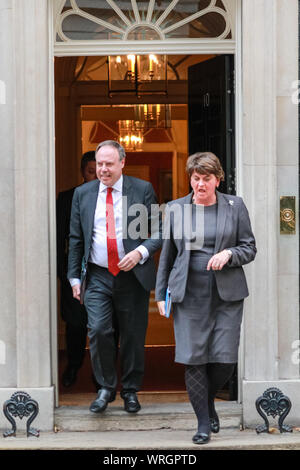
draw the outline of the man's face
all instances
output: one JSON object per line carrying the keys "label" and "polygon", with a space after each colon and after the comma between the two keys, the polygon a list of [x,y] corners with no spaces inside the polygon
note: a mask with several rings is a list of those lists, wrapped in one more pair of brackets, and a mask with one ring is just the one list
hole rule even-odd
{"label": "man's face", "polygon": [[121,177],[123,168],[125,163],[125,158],[120,160],[118,151],[116,148],[109,145],[105,145],[99,149],[96,155],[96,173],[98,178],[104,185],[109,186],[113,186],[117,180]]}
{"label": "man's face", "polygon": [[90,182],[91,181],[97,179],[96,170],[96,162],[94,161],[88,161],[82,171],[82,175],[84,180],[84,183]]}

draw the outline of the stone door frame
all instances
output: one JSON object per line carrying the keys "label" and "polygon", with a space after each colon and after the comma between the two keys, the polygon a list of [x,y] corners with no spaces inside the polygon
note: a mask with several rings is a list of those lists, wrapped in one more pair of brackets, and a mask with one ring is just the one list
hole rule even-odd
{"label": "stone door frame", "polygon": [[[189,40],[175,39],[170,42],[161,40],[143,41],[102,41],[102,43],[94,41],[81,41],[59,42],[55,41],[54,16],[63,0],[58,0],[56,7],[52,8],[49,17],[49,28],[50,36],[53,47],[50,57],[50,71],[53,67],[54,57],[71,56],[91,56],[96,55],[103,56],[119,54],[136,53],[142,54],[153,53],[160,54],[163,48],[164,54],[233,54],[235,58],[235,108],[236,136],[235,140],[236,150],[236,186],[238,195],[242,195],[243,191],[241,174],[242,168],[242,81],[241,50],[242,38],[241,33],[242,11],[242,0],[236,0],[236,6],[234,26],[234,39],[197,39]],[[54,108],[51,106],[50,113],[51,132],[50,141],[50,165],[51,169],[50,194],[50,230],[50,261],[53,267],[50,271],[55,272],[56,259],[55,248],[56,244],[54,231],[55,223],[55,209],[54,205],[55,183],[53,179],[55,172],[55,148],[53,144],[55,137]],[[56,279],[51,279],[51,313],[52,363],[56,365],[58,360],[57,353],[57,292]],[[243,373],[243,363],[241,354],[243,350],[243,335],[242,333],[239,363],[239,378],[238,387],[240,392]],[[57,370],[53,366],[52,373],[53,382],[56,386],[56,400],[58,403],[58,377]],[[50,103],[54,103],[54,72],[50,78]],[[227,8],[228,0],[222,1]],[[231,7],[231,15],[233,14]]]}

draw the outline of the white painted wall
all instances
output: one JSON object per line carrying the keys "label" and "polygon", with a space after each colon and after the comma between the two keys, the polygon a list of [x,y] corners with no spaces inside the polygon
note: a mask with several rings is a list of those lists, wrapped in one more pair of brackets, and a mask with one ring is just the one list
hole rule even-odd
{"label": "white painted wall", "polygon": [[258,253],[255,262],[247,268],[251,294],[246,303],[244,327],[244,359],[243,404],[245,425],[256,425],[259,420],[255,407],[255,400],[267,388],[275,385],[288,395],[294,404],[289,418],[295,423],[300,421],[299,394],[300,390],[299,365],[292,362],[292,345],[299,337],[299,255],[298,251],[299,227],[296,235],[279,235],[279,199],[281,195],[298,195],[298,108],[292,101],[292,84],[298,75],[298,0],[243,0],[243,20],[242,25],[243,47],[243,181],[244,195],[250,212],[257,241]]}
{"label": "white painted wall", "polygon": [[0,43],[6,47],[1,47],[0,62],[1,95],[0,102],[0,146],[1,150],[0,167],[0,255],[1,262],[0,277],[0,296],[1,300],[0,317],[0,340],[5,346],[5,360],[0,361],[0,387],[16,386],[17,379],[16,374],[17,349],[16,344],[16,295],[15,268],[16,264],[15,241],[15,182],[14,159],[15,152],[14,125],[15,108],[14,104],[15,84],[12,79],[14,71],[13,62],[13,19],[12,0],[0,1]]}

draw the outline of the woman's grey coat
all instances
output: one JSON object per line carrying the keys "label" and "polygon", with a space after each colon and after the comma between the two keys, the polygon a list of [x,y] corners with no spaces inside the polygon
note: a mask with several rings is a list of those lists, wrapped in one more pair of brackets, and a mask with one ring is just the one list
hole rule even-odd
{"label": "woman's grey coat", "polygon": [[[238,301],[249,295],[246,279],[242,266],[254,260],[256,253],[255,239],[253,234],[247,209],[241,197],[221,193],[216,190],[218,206],[216,240],[214,253],[217,253],[225,249],[229,249],[233,252],[230,261],[219,271],[214,271],[219,295],[223,301]],[[188,247],[189,239],[186,235],[186,224],[190,223],[183,214],[188,212],[184,208],[191,210],[193,192],[184,197],[173,201],[167,205],[165,217],[165,233],[169,231],[169,237],[164,239],[156,281],[156,301],[165,300],[166,287],[169,286],[173,302],[180,303],[184,298],[189,267],[190,251]],[[182,237],[176,237],[176,231],[179,223],[182,228]],[[174,217],[172,210],[174,203],[177,205]],[[176,217],[178,207],[182,217]]]}

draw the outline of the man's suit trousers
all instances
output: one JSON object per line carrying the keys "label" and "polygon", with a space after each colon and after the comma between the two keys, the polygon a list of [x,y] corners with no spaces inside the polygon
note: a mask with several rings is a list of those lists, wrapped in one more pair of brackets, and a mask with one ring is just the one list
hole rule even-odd
{"label": "man's suit trousers", "polygon": [[91,358],[94,374],[98,383],[104,388],[115,390],[117,386],[117,373],[116,364],[117,350],[115,338],[113,316],[118,325],[120,341],[121,381],[123,391],[137,391],[141,388],[144,371],[144,347],[148,318],[149,292],[144,289],[131,271],[127,272],[122,271],[115,277],[105,268],[89,263],[87,283],[84,299],[84,304],[88,313],[88,332]]}

